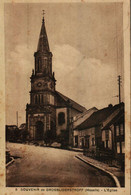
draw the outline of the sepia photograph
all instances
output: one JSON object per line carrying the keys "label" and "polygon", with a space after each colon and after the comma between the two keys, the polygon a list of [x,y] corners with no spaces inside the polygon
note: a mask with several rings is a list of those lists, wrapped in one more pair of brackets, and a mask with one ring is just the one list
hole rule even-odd
{"label": "sepia photograph", "polygon": [[25,189],[28,187],[42,187],[63,188],[78,187],[109,188],[116,189],[125,187],[125,135],[126,131],[125,122],[125,103],[124,44],[123,17],[123,2],[113,2],[73,2],[69,2],[17,3],[4,3],[4,28],[5,60],[5,161],[6,171],[5,188],[11,187]]}

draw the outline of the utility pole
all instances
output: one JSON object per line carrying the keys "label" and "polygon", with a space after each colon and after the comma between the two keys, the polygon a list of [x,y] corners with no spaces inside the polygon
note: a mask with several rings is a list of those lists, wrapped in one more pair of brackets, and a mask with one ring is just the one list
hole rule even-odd
{"label": "utility pole", "polygon": [[119,103],[121,103],[121,76],[119,74],[118,78],[118,82],[119,94]]}
{"label": "utility pole", "polygon": [[16,111],[16,116],[17,126],[18,128],[18,111]]}

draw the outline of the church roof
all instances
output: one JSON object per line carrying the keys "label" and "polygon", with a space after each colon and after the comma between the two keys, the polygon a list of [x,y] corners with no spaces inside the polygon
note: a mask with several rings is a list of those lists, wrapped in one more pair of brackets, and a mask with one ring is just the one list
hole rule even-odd
{"label": "church roof", "polygon": [[97,111],[92,114],[87,120],[82,123],[77,127],[79,130],[86,129],[97,126],[101,124],[102,124],[102,122],[106,120],[108,116],[109,117],[116,109],[121,108],[122,105],[123,107],[123,103],[120,104],[118,104],[114,106],[109,106],[100,110]]}
{"label": "church roof", "polygon": [[77,103],[68,97],[64,95],[57,91],[56,90],[57,95],[65,102],[65,105],[69,105],[69,103],[71,107],[79,111],[79,112],[83,112],[86,111],[86,108]]}
{"label": "church roof", "polygon": [[49,52],[50,51],[49,46],[48,39],[46,31],[44,18],[43,16],[42,27],[41,25],[41,30],[38,43],[37,51],[45,52]]}

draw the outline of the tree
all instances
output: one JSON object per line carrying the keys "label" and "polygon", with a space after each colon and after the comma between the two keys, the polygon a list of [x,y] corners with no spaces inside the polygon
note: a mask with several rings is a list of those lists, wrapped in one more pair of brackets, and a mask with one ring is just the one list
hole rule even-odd
{"label": "tree", "polygon": [[27,140],[27,136],[30,134],[27,132],[28,131],[24,129],[20,131],[20,138],[22,142],[25,142]]}

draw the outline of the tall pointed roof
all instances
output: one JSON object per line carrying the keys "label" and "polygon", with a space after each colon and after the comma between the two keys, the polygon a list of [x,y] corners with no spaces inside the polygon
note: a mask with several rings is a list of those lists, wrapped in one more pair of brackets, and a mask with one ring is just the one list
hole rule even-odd
{"label": "tall pointed roof", "polygon": [[44,16],[42,22],[41,30],[38,43],[37,51],[46,52],[50,52],[49,46],[48,39],[45,26],[45,23]]}

